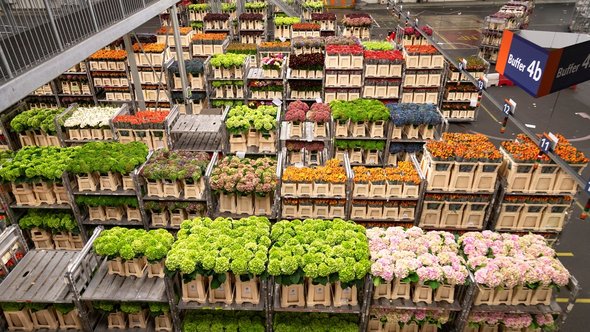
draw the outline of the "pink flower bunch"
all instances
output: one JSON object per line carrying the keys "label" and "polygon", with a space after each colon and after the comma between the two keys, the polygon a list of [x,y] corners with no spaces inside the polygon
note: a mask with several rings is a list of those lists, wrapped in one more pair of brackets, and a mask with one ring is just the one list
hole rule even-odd
{"label": "pink flower bunch", "polygon": [[474,325],[481,326],[485,324],[488,325],[492,325],[501,324],[508,328],[520,329],[527,328],[532,325],[533,321],[533,317],[529,314],[525,313],[521,314],[515,314],[499,312],[473,312],[468,316],[468,321],[470,325]]}
{"label": "pink flower bunch", "polygon": [[484,324],[491,325],[499,324],[503,319],[505,314],[502,312],[472,312],[468,318],[468,322],[480,325]]}
{"label": "pink flower bunch", "polygon": [[519,329],[527,328],[528,327],[532,324],[533,320],[531,315],[529,314],[505,314],[505,315],[502,322],[504,326],[508,328]]}
{"label": "pink flower bunch", "polygon": [[287,110],[285,116],[285,121],[296,122],[301,122],[306,120],[306,115],[310,107],[304,102],[299,100],[295,100],[297,101],[292,102],[288,105]]}
{"label": "pink flower bunch", "polygon": [[285,56],[281,53],[276,54],[271,56],[263,57],[261,61],[263,68],[268,69],[269,67],[280,68],[285,60]]}
{"label": "pink flower bunch", "polygon": [[370,15],[365,13],[354,13],[352,14],[347,14],[343,17],[342,24],[346,26],[355,27],[370,27],[373,22],[373,21]]}
{"label": "pink flower bunch", "polygon": [[323,103],[314,103],[311,107],[309,112],[307,114],[307,119],[310,121],[317,123],[324,123],[329,121],[331,117],[331,110],[329,104]]}
{"label": "pink flower bunch", "polygon": [[534,316],[534,321],[537,322],[535,323],[541,327],[546,327],[550,328],[554,326],[555,322],[553,316],[550,314],[538,314]]}
{"label": "pink flower bunch", "polygon": [[276,161],[269,158],[263,158],[255,159],[232,157],[225,157],[213,170],[210,180],[211,189],[218,193],[247,195],[254,194],[265,196],[275,190],[278,180],[276,173]]}
{"label": "pink flower bunch", "polygon": [[384,317],[387,322],[392,322],[400,324],[408,324],[414,322],[420,325],[426,322],[430,322],[432,323],[436,322],[443,324],[447,323],[449,318],[449,313],[442,310],[427,310],[423,309],[411,310],[402,310],[380,309],[371,310],[371,315],[378,317],[382,322]]}
{"label": "pink flower bunch", "polygon": [[491,287],[513,287],[517,285],[525,285],[532,288],[542,285],[546,286],[551,285],[565,286],[568,282],[570,274],[560,261],[555,256],[555,251],[547,245],[546,241],[542,236],[532,234],[521,236],[511,234],[488,231],[466,233],[458,239],[463,253],[467,259],[467,265],[474,273],[476,282]]}
{"label": "pink flower bunch", "polygon": [[451,284],[464,284],[468,275],[468,271],[465,265],[465,261],[459,254],[459,247],[451,233],[437,231],[425,232],[416,226],[406,230],[400,227],[372,228],[367,230],[372,262],[372,274],[388,282],[395,278],[404,279],[416,275],[421,282],[436,281]]}
{"label": "pink flower bunch", "polygon": [[362,55],[363,53],[363,47],[359,45],[327,45],[326,47],[326,51],[328,55],[343,54]]}

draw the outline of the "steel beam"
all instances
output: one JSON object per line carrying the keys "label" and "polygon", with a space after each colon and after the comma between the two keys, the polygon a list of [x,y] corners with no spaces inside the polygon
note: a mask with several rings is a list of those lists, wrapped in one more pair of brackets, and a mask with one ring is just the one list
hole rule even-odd
{"label": "steel beam", "polygon": [[124,35],[144,24],[147,18],[155,17],[156,16],[170,7],[176,4],[177,0],[161,0],[101,31],[68,49],[35,67],[19,75],[0,86],[0,112],[2,112],[28,95],[40,86],[47,83],[85,59],[98,50]]}

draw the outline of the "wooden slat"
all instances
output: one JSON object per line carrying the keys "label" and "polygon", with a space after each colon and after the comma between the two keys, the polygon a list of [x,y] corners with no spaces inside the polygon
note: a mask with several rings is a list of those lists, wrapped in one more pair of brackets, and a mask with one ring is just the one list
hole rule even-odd
{"label": "wooden slat", "polygon": [[63,255],[55,255],[42,275],[42,277],[37,279],[36,283],[30,289],[25,296],[30,297],[38,296],[44,292],[43,298],[64,298],[69,291],[69,287],[65,279],[65,271],[70,260],[74,255],[71,253],[66,253]]}
{"label": "wooden slat", "polygon": [[132,301],[165,302],[166,300],[164,280],[161,278],[147,278],[147,270],[142,278],[130,277],[123,277],[115,275],[108,275],[108,270],[106,260],[97,271],[87,288],[82,295],[83,300],[97,301],[101,300],[122,301]]}

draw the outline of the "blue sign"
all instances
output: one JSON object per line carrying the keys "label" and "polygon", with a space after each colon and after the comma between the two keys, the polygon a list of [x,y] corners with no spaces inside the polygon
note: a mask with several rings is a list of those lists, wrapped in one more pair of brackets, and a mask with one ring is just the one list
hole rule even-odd
{"label": "blue sign", "polygon": [[586,193],[590,194],[590,180],[589,180],[586,185],[585,189]]}
{"label": "blue sign", "polygon": [[539,146],[540,150],[544,153],[548,153],[551,149],[552,147],[552,143],[550,139],[544,136],[540,139]]}
{"label": "blue sign", "polygon": [[544,49],[528,41],[517,35],[513,35],[511,46],[508,52],[503,74],[520,87],[532,95],[536,95],[541,83],[541,79],[549,56],[548,52]]}
{"label": "blue sign", "polygon": [[563,49],[559,63],[550,92],[554,92],[582,82],[587,81],[590,77],[590,41],[570,46]]}

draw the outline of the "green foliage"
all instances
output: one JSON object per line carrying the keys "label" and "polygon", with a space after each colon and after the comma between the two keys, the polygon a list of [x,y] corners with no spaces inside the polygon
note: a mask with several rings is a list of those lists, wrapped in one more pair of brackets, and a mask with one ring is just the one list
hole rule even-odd
{"label": "green foliage", "polygon": [[262,1],[256,1],[252,2],[249,2],[245,3],[245,9],[252,9],[257,10],[266,8],[267,6],[266,2]]}
{"label": "green foliage", "polygon": [[236,3],[232,2],[230,3],[222,3],[221,5],[221,9],[223,13],[225,13],[234,12],[236,9]]}
{"label": "green foliage", "polygon": [[264,319],[260,313],[248,312],[244,311],[240,312],[226,311],[189,311],[183,321],[182,328],[182,332],[264,332],[265,328]]}
{"label": "green foliage", "polygon": [[194,11],[201,12],[208,10],[210,7],[210,5],[205,3],[206,4],[192,4],[188,6],[188,8],[190,11]]}
{"label": "green foliage", "polygon": [[194,29],[203,29],[204,25],[204,22],[200,21],[192,21],[190,24],[190,26]]}
{"label": "green foliage", "polygon": [[144,143],[138,142],[133,142],[125,144],[116,142],[94,142],[85,144],[78,148],[72,156],[71,162],[68,165],[68,170],[75,174],[85,174],[95,172],[102,174],[106,174],[112,172],[127,175],[137,167],[145,162],[148,152],[148,148]]}
{"label": "green foliage", "polygon": [[241,80],[223,80],[225,81],[219,80],[215,80],[211,81],[213,87],[216,88],[226,86],[243,86],[244,84],[245,83]]}
{"label": "green foliage", "polygon": [[277,313],[273,323],[273,330],[276,332],[290,332],[311,331],[334,332],[354,332],[358,331],[358,318],[356,315],[344,314],[310,313]]}
{"label": "green foliage", "polygon": [[220,100],[215,100],[211,101],[213,107],[217,107],[215,108],[229,106],[231,107],[234,106],[240,106],[244,104],[244,102],[242,101],[221,100]]}
{"label": "green foliage", "polygon": [[275,17],[274,20],[275,25],[279,26],[290,25],[301,22],[301,19],[298,17]]}
{"label": "green foliage", "polygon": [[324,5],[323,1],[306,1],[303,3],[303,7],[306,8],[318,10],[318,9],[322,9],[324,6]]}
{"label": "green foliage", "polygon": [[128,206],[132,208],[137,208],[139,205],[138,201],[136,197],[116,196],[78,196],[74,199],[78,205],[83,205],[92,207],[107,206],[111,207]]}
{"label": "green foliage", "polygon": [[64,108],[52,109],[34,108],[20,113],[11,120],[10,125],[13,130],[18,133],[29,130],[36,130],[40,129],[49,134],[53,134],[56,133],[54,118],[65,110]]}
{"label": "green foliage", "polygon": [[1,307],[3,311],[10,312],[19,311],[23,309],[24,307],[24,303],[1,303],[0,306]]}
{"label": "green foliage", "polygon": [[166,269],[173,271],[179,271],[186,275],[195,273],[206,276],[212,275],[219,277],[230,271],[236,275],[252,277],[265,274],[268,257],[268,249],[271,243],[269,236],[270,232],[270,221],[264,217],[250,217],[237,220],[229,218],[218,218],[214,220],[207,218],[197,218],[193,220],[183,222],[177,236],[177,240],[173,245],[166,260]]}
{"label": "green foliage", "polygon": [[346,287],[364,278],[370,270],[369,249],[364,227],[341,219],[328,220],[312,219],[302,221],[298,220],[290,221],[283,220],[273,225],[271,233],[272,244],[269,254],[268,274],[275,276],[275,280],[282,284],[295,284],[302,283],[305,277],[312,278],[314,282],[324,284],[331,282],[340,281]]}
{"label": "green foliage", "polygon": [[347,101],[335,100],[329,103],[335,120],[350,120],[354,122],[373,121],[385,121],[389,119],[389,111],[383,103],[377,100],[360,98],[352,101]]}
{"label": "green foliage", "polygon": [[24,147],[16,153],[12,159],[5,160],[0,169],[0,178],[5,181],[22,181],[31,182],[60,180],[68,165],[70,164],[72,155],[77,151],[78,147],[70,148],[46,147]]}
{"label": "green foliage", "polygon": [[169,304],[167,303],[150,302],[149,305],[150,314],[153,316],[157,316],[163,314],[168,313],[170,310]]}
{"label": "green foliage", "polygon": [[33,312],[35,312],[46,309],[49,305],[50,304],[44,303],[30,303],[30,302],[25,304],[25,307],[29,309]]}
{"label": "green foliage", "polygon": [[130,229],[119,227],[103,231],[94,243],[94,250],[99,255],[111,258],[118,257],[128,260],[138,257],[146,256],[149,261],[158,261],[164,258],[174,242],[174,236],[164,229],[151,230],[148,232],[142,229]]}
{"label": "green foliage", "polygon": [[119,305],[113,302],[107,301],[97,301],[92,303],[93,307],[96,309],[107,313],[114,312],[118,309]]}
{"label": "green foliage", "polygon": [[360,148],[364,150],[383,150],[385,147],[385,141],[367,140],[336,140],[334,145],[338,148],[345,149],[349,149]]}
{"label": "green foliage", "polygon": [[53,304],[53,306],[56,310],[62,314],[67,314],[73,310],[76,309],[74,305],[75,304],[59,304],[55,303],[57,304]]}
{"label": "green foliage", "polygon": [[37,227],[45,229],[49,229],[53,232],[59,232],[61,231],[78,233],[78,229],[77,224],[70,213],[57,212],[44,210],[29,210],[26,215],[19,220],[19,226],[24,229],[30,229],[34,227]]}
{"label": "green foliage", "polygon": [[276,129],[277,125],[276,117],[277,113],[277,108],[274,106],[260,106],[255,109],[254,109],[244,105],[234,107],[230,110],[226,122],[226,127],[230,133],[242,133],[247,132],[251,127],[259,131],[267,132]]}
{"label": "green foliage", "polygon": [[210,160],[209,155],[203,152],[177,151],[169,151],[166,149],[158,149],[151,157],[142,170],[142,174],[145,178],[153,180],[160,180],[164,179],[173,181],[180,180],[185,180],[198,181],[204,174]]}
{"label": "green foliage", "polygon": [[142,305],[141,303],[133,302],[122,302],[120,305],[121,311],[128,314],[135,314],[139,313],[142,309]]}
{"label": "green foliage", "polygon": [[362,41],[361,43],[365,49],[369,50],[382,51],[389,50],[393,50],[393,44],[389,42],[385,41]]}
{"label": "green foliage", "polygon": [[243,66],[245,60],[248,55],[241,54],[237,54],[230,53],[226,54],[216,54],[211,58],[210,63],[213,67],[218,68],[222,67],[225,68],[239,67]]}

